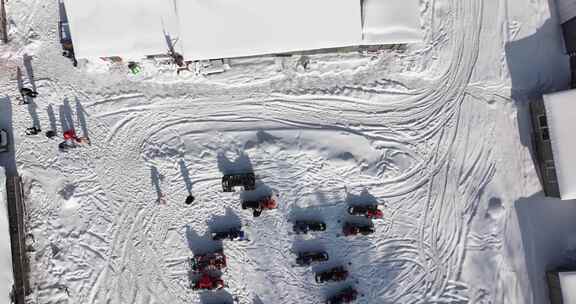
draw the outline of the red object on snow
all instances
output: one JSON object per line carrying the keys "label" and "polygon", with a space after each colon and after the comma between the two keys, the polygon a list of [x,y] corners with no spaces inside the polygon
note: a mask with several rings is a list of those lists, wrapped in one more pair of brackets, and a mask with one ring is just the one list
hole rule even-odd
{"label": "red object on snow", "polygon": [[224,287],[224,283],[223,280],[217,277],[213,277],[206,273],[203,273],[200,279],[194,284],[193,289],[212,290],[216,289],[220,289]]}
{"label": "red object on snow", "polygon": [[77,135],[76,137],[75,130],[73,129],[72,129],[65,131],[63,134],[64,140],[77,140]]}

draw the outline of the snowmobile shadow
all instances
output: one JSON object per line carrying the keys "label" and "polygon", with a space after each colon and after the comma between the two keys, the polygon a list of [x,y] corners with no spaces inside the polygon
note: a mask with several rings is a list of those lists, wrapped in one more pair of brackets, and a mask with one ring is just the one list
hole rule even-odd
{"label": "snowmobile shadow", "polygon": [[211,232],[215,232],[224,231],[233,228],[243,226],[240,218],[232,208],[226,207],[224,215],[219,216],[212,216],[207,222],[208,227]]}
{"label": "snowmobile shadow", "polygon": [[59,113],[61,125],[63,131],[73,130],[74,128],[74,123],[72,115],[72,111],[68,100],[67,98],[63,100],[63,105],[59,106]]}
{"label": "snowmobile shadow", "polygon": [[77,98],[75,99],[76,105],[76,114],[79,125],[82,132],[82,136],[89,138],[88,131],[87,124],[85,114],[86,116],[86,112],[83,107],[79,100]]}
{"label": "snowmobile shadow", "polygon": [[52,104],[49,104],[47,107],[47,115],[49,120],[50,126],[50,130],[55,131],[53,132],[58,133],[57,130],[56,118]]}
{"label": "snowmobile shadow", "polygon": [[325,221],[323,216],[320,208],[314,207],[308,207],[304,208],[296,206],[291,208],[288,217],[288,221],[292,223],[296,221]]}
{"label": "snowmobile shadow", "polygon": [[242,201],[246,200],[247,201],[258,200],[271,195],[274,194],[274,190],[268,186],[263,182],[261,180],[257,180],[256,183],[256,189],[251,191],[243,191],[240,193],[240,197]]}
{"label": "snowmobile shadow", "polygon": [[347,201],[349,205],[356,206],[361,206],[378,204],[378,200],[372,194],[371,195],[367,189],[363,189],[361,193],[357,195],[351,193],[347,193],[346,200]]}
{"label": "snowmobile shadow", "polygon": [[179,166],[180,172],[186,186],[187,191],[190,196],[192,193],[192,184],[188,169],[185,163],[184,159],[180,159],[179,162]]}
{"label": "snowmobile shadow", "polygon": [[218,290],[216,291],[204,292],[200,294],[201,303],[204,304],[231,304],[235,303],[234,301],[234,297],[229,293],[225,290]]}
{"label": "snowmobile shadow", "polygon": [[298,253],[307,252],[313,252],[324,251],[328,252],[328,253],[331,259],[330,253],[324,245],[320,240],[312,239],[313,240],[295,239],[292,245],[292,251],[297,255]]}
{"label": "snowmobile shadow", "polygon": [[35,82],[34,74],[32,66],[32,57],[25,53],[23,56],[23,62],[29,81],[30,85],[32,86],[32,90],[36,92],[37,88]]}
{"label": "snowmobile shadow", "polygon": [[237,158],[233,162],[226,156],[225,152],[219,152],[217,156],[218,166],[219,169],[224,175],[229,174],[235,174],[253,172],[253,167],[250,158],[244,152],[240,152]]}
{"label": "snowmobile shadow", "polygon": [[187,225],[186,228],[186,237],[189,249],[191,250],[194,255],[198,255],[216,251],[222,249],[222,244],[219,242],[213,241],[208,233],[202,236],[197,233],[191,227]]}

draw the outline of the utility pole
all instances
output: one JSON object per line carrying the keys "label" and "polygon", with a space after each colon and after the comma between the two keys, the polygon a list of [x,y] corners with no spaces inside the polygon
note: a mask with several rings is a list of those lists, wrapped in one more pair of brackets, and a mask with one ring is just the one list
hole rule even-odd
{"label": "utility pole", "polygon": [[0,0],[0,39],[4,44],[8,43],[8,37],[7,24],[6,15],[5,4],[5,0]]}

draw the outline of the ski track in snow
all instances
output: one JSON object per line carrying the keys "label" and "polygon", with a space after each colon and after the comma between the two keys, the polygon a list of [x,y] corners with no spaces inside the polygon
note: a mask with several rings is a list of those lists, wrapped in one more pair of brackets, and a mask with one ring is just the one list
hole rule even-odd
{"label": "ski track in snow", "polygon": [[[40,92],[51,92],[49,98],[69,100],[77,130],[82,130],[79,112],[83,109],[92,145],[64,154],[45,150],[50,140],[22,138],[17,155],[28,186],[31,228],[36,238],[32,267],[35,303],[214,303],[215,299],[237,298],[240,303],[290,303],[315,303],[347,284],[314,284],[313,271],[346,263],[362,296],[357,303],[481,303],[490,296],[482,293],[470,294],[468,284],[460,280],[469,222],[475,214],[483,190],[495,173],[492,151],[493,127],[476,107],[486,106],[467,93],[478,54],[483,18],[484,1],[423,1],[426,16],[436,16],[431,46],[447,48],[443,74],[412,90],[402,84],[404,92],[394,92],[382,85],[393,82],[383,77],[351,85],[316,83],[317,88],[297,84],[271,85],[275,94],[264,94],[266,85],[251,92],[249,83],[214,94],[207,91],[185,92],[185,86],[171,84],[168,91],[152,83],[133,87],[109,85],[96,93],[84,88],[89,80],[36,79]],[[229,286],[225,291],[201,293],[190,290],[189,256],[212,245],[204,240],[210,230],[235,223],[242,223],[251,241],[222,243],[229,265],[222,277]],[[279,194],[279,209],[255,219],[239,205],[241,193],[221,193],[221,172],[238,167],[254,168],[261,189],[270,189]],[[386,214],[383,220],[375,222],[376,234],[351,238],[338,236],[348,202],[374,198]],[[326,233],[292,236],[290,220],[300,216],[320,216],[329,225]],[[294,267],[295,251],[314,248],[327,250],[332,260],[312,267]],[[188,171],[196,200],[192,207],[182,204],[187,194],[181,166]],[[434,9],[441,2],[445,16],[438,21]],[[14,93],[14,81],[0,89]],[[71,297],[67,300],[61,286],[67,286]],[[21,22],[33,24],[34,13]],[[480,240],[478,247],[495,240]],[[17,122],[15,128],[23,128],[26,122]]]}

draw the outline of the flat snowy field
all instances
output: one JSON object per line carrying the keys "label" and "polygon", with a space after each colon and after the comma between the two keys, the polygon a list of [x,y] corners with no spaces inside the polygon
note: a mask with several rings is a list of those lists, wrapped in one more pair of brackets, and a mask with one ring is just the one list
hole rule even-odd
{"label": "flat snowy field", "polygon": [[[543,271],[561,261],[574,246],[576,204],[543,198],[531,155],[527,104],[531,97],[566,88],[569,82],[568,59],[562,53],[558,19],[548,0],[422,0],[420,6],[424,43],[387,48],[364,55],[354,51],[309,55],[309,70],[296,67],[301,57],[232,59],[230,71],[207,77],[182,74],[145,62],[142,74],[130,75],[126,69],[91,62],[76,69],[59,52],[56,1],[21,0],[8,2],[12,43],[0,46],[0,102],[4,106],[3,121],[13,120],[18,168],[25,182],[31,245],[32,303],[263,303],[317,303],[350,283],[363,294],[357,303],[472,303],[539,304],[547,302]],[[222,243],[229,260],[222,277],[230,287],[218,292],[198,292],[190,290],[188,258],[215,245],[206,239],[208,231],[241,222],[251,241]],[[256,219],[240,207],[241,193],[221,193],[221,172],[251,167],[258,176],[259,191],[279,193],[279,208]],[[348,202],[378,202],[384,212],[374,235],[344,238],[338,235]],[[23,134],[36,121],[45,130],[57,130],[61,136],[64,126],[73,125],[78,134],[89,136],[93,145],[59,153],[57,140]],[[354,278],[343,284],[315,284],[313,272],[341,263],[346,264]],[[290,235],[290,219],[322,217],[328,225],[327,232],[304,236]],[[312,267],[293,267],[296,250],[323,248],[332,256],[330,262]],[[25,86],[35,85],[41,95],[30,105],[18,105],[16,66],[22,66]],[[192,207],[183,204],[189,190],[197,197]]]}

